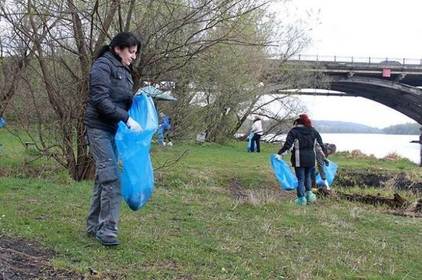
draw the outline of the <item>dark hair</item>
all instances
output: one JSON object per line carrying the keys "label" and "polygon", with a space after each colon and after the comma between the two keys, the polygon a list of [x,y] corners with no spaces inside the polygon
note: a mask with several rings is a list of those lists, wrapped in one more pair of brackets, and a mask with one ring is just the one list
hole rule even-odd
{"label": "dark hair", "polygon": [[104,45],[99,51],[95,58],[96,59],[104,55],[105,52],[110,51],[114,54],[116,55],[114,52],[114,48],[117,47],[122,49],[137,46],[137,52],[139,52],[141,47],[141,42],[133,33],[129,32],[121,32],[114,36],[109,45]]}

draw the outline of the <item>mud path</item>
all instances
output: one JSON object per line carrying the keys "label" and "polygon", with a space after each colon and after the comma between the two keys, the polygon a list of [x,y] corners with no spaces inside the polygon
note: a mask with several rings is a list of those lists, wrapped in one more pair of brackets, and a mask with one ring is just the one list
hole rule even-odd
{"label": "mud path", "polygon": [[383,188],[387,187],[392,189],[401,190],[409,190],[415,193],[422,192],[422,181],[420,176],[416,176],[405,172],[394,172],[382,170],[365,170],[361,169],[355,170],[345,170],[340,169],[334,181],[334,185],[346,187],[349,186],[355,186],[368,187]]}
{"label": "mud path", "polygon": [[16,239],[5,236],[0,236],[0,280],[21,279],[85,279],[83,275],[75,272],[63,270],[58,270],[53,268],[50,263],[50,259],[55,255],[53,251],[42,248],[39,244],[21,239]]}

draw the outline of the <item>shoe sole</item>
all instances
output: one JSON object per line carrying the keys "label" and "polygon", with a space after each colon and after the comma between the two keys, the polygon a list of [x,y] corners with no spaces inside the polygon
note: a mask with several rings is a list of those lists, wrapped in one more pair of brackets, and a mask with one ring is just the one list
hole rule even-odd
{"label": "shoe sole", "polygon": [[96,240],[100,242],[103,246],[106,246],[110,247],[120,245],[120,242],[105,242],[100,238],[97,236],[96,235]]}

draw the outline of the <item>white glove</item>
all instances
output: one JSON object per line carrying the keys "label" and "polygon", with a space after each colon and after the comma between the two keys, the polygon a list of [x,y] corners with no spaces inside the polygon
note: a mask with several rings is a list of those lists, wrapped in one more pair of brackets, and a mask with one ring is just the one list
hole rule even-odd
{"label": "white glove", "polygon": [[282,160],[282,155],[278,154],[276,154],[276,159],[278,160]]}
{"label": "white glove", "polygon": [[126,123],[127,127],[134,132],[141,132],[143,130],[139,123],[135,121],[135,120],[130,117],[129,117]]}

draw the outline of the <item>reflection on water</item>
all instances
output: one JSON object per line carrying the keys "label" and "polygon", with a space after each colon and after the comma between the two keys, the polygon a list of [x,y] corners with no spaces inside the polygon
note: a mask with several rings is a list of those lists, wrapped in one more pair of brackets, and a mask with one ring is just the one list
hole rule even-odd
{"label": "reflection on water", "polygon": [[396,153],[403,157],[407,158],[416,163],[420,162],[419,156],[420,144],[410,143],[410,141],[419,139],[419,135],[397,135],[375,134],[334,134],[328,133],[326,134],[321,134],[324,142],[333,143],[337,145],[337,151],[350,151],[356,149],[360,150],[366,154],[372,154],[379,158],[385,157],[388,153]]}
{"label": "reflection on water", "polygon": [[[321,136],[324,143],[334,143],[337,147],[337,151],[351,151],[357,149],[368,155],[371,154],[378,158],[384,157],[388,154],[393,152],[403,157],[407,158],[418,164],[420,160],[419,156],[420,144],[410,143],[410,141],[419,139],[419,135],[398,135],[376,134],[348,134],[326,133],[322,133]],[[281,139],[285,139],[285,135],[283,135]]]}

